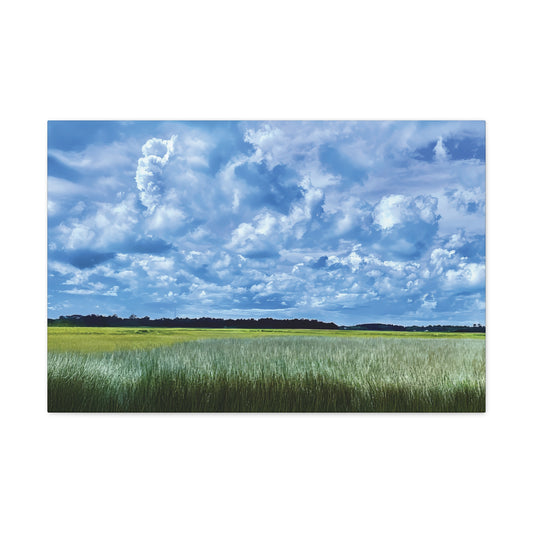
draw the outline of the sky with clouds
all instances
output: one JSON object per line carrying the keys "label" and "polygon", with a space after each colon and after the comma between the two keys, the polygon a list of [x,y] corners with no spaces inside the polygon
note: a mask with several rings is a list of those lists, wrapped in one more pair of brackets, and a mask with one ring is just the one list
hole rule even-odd
{"label": "sky with clouds", "polygon": [[346,325],[367,322],[404,324],[485,324],[485,123],[477,121],[437,122],[294,122],[97,122],[53,121],[48,123],[48,304],[50,317],[73,314],[165,317],[282,318],[311,318]]}

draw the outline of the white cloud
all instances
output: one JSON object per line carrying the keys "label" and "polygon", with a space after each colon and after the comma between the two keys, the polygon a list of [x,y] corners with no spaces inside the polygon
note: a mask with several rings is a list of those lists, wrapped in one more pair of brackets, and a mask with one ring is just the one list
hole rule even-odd
{"label": "white cloud", "polygon": [[220,257],[217,261],[213,263],[213,269],[216,271],[220,271],[229,267],[231,263],[231,256],[225,252],[222,252]]}
{"label": "white cloud", "polygon": [[[66,223],[61,222],[58,227],[58,239],[66,250],[86,249],[90,248],[100,250],[115,246],[130,238],[138,220],[138,214],[136,210],[133,196],[129,195],[122,201],[118,203],[95,203],[96,210],[81,220],[75,218]],[[81,207],[79,202],[76,206]]]}
{"label": "white cloud", "polygon": [[405,219],[409,208],[409,199],[402,195],[388,195],[390,196],[383,197],[374,210],[373,217],[375,223],[385,230],[392,228],[394,225],[399,224]]}
{"label": "white cloud", "polygon": [[106,296],[117,296],[118,290],[119,290],[119,286],[113,286],[113,287],[103,294]]}
{"label": "white cloud", "polygon": [[422,221],[431,224],[435,223],[438,219],[437,210],[437,199],[430,196],[418,196],[415,198],[397,194],[391,194],[383,197],[374,209],[373,216],[374,222],[383,230],[388,230],[396,225],[414,221]]}
{"label": "white cloud", "polygon": [[274,211],[264,210],[253,218],[252,222],[242,222],[232,233],[229,248],[240,251],[246,255],[255,252],[277,251],[282,248],[287,239],[302,239],[311,226],[312,221],[319,217],[324,199],[324,192],[312,186],[307,176],[301,181],[302,197],[291,204],[288,215],[283,215]]}
{"label": "white cloud", "polygon": [[164,231],[162,232],[172,231],[183,227],[186,219],[186,216],[182,210],[171,205],[162,205],[158,206],[154,206],[151,216],[147,219],[147,229],[150,231]]}
{"label": "white cloud", "polygon": [[143,255],[139,255],[133,259],[131,265],[141,267],[149,277],[155,277],[164,273],[173,272],[175,269],[174,257],[170,257],[150,255],[147,256]]}
{"label": "white cloud", "polygon": [[87,247],[95,237],[95,233],[90,226],[76,222],[70,227],[69,227],[62,223],[59,226],[59,231],[66,249],[75,249]]}
{"label": "white cloud", "polygon": [[286,165],[297,170],[301,176],[307,175],[315,186],[338,183],[338,180],[333,176],[328,176],[321,167],[318,157],[319,153],[318,148],[322,143],[331,142],[343,135],[353,126],[349,123],[335,122],[295,122],[289,121],[283,122],[264,123],[254,128],[247,128],[243,139],[255,147],[254,157],[264,162],[271,171],[277,165]]}
{"label": "white cloud", "polygon": [[62,275],[72,274],[81,271],[75,267],[70,264],[57,261],[48,261],[48,267],[49,271],[56,272]]}
{"label": "white cloud", "polygon": [[95,294],[96,291],[91,289],[81,289],[75,288],[77,289],[70,289],[61,291],[59,292],[75,295],[90,295]]}
{"label": "white cloud", "polygon": [[227,246],[231,249],[245,255],[270,252],[278,249],[281,245],[281,236],[279,230],[279,214],[264,211],[253,218],[253,223],[241,223],[232,233],[230,242]]}
{"label": "white cloud", "polygon": [[445,161],[448,159],[448,153],[443,141],[443,137],[439,137],[437,142],[433,150],[434,154],[436,160],[440,162]]}
{"label": "white cloud", "polygon": [[167,162],[169,157],[173,151],[176,136],[172,136],[171,139],[167,140],[156,138],[149,139],[142,147],[142,152],[144,157],[154,156],[163,161]]}
{"label": "white cloud", "polygon": [[131,195],[121,202],[115,205],[109,204],[100,204],[99,208],[92,220],[91,225],[98,233],[95,245],[98,247],[105,247],[112,243],[118,243],[130,237],[132,231],[136,226],[138,219],[138,215],[134,204],[133,197]]}
{"label": "white cloud", "polygon": [[282,162],[286,162],[286,155],[285,143],[283,143],[284,133],[279,129],[269,124],[267,124],[256,130],[249,129],[245,131],[244,140],[254,145],[257,151],[256,154],[264,159],[270,169]]}
{"label": "white cloud", "polygon": [[347,256],[339,258],[335,254],[328,258],[327,262],[328,266],[339,264],[341,265],[348,266],[351,270],[353,272],[357,271],[364,259],[356,251],[360,249],[361,245],[354,245],[351,252]]}
{"label": "white cloud", "polygon": [[321,211],[324,200],[324,192],[320,189],[313,186],[310,180],[306,175],[303,179],[300,185],[304,192],[302,199],[292,204],[290,211],[288,216],[282,216],[280,220],[281,231],[286,232],[293,232],[296,239],[301,239],[309,228],[309,224],[313,218],[317,217]]}
{"label": "white cloud", "polygon": [[131,154],[129,145],[119,142],[112,142],[114,143],[100,145],[92,144],[80,151],[66,151],[55,149],[50,149],[49,154],[64,165],[75,169],[79,171],[89,170],[91,171],[105,169],[115,169],[118,167],[128,167],[131,163]]}
{"label": "white cloud", "polygon": [[430,311],[435,309],[437,306],[437,302],[434,298],[432,294],[430,297],[430,295],[426,293],[422,298],[421,309]]}
{"label": "white cloud", "polygon": [[87,194],[91,191],[89,188],[83,185],[66,179],[50,176],[48,177],[47,188],[49,197],[58,198],[62,198],[76,196],[82,196]]}
{"label": "white cloud", "polygon": [[47,205],[48,216],[53,216],[57,214],[60,210],[58,203],[51,200],[48,200]]}
{"label": "white cloud", "polygon": [[143,145],[142,149],[143,157],[139,158],[135,178],[141,202],[147,207],[149,213],[152,213],[159,203],[164,191],[164,184],[161,176],[163,169],[167,164],[174,151],[174,145],[178,136],[173,136],[167,140],[155,138],[150,139]]}
{"label": "white cloud", "polygon": [[432,250],[430,257],[430,262],[434,267],[434,272],[438,275],[442,274],[443,270],[451,264],[455,262],[455,250],[447,250],[440,248]]}
{"label": "white cloud", "polygon": [[460,187],[447,193],[447,196],[454,207],[464,213],[474,213],[481,209],[484,210],[485,204],[485,195],[480,186],[478,187],[468,189],[464,187]]}
{"label": "white cloud", "polygon": [[485,265],[477,263],[460,263],[457,269],[450,269],[445,274],[445,282],[444,284],[447,289],[474,288],[480,288],[484,286],[485,282]]}
{"label": "white cloud", "polygon": [[255,228],[252,224],[248,223],[242,223],[233,231],[231,239],[230,247],[235,248],[243,247],[246,242],[255,238],[256,234]]}
{"label": "white cloud", "polygon": [[276,226],[277,220],[273,215],[267,212],[261,216],[256,217],[257,224],[255,230],[258,235],[263,235],[267,236],[271,234]]}
{"label": "white cloud", "polygon": [[249,192],[249,185],[243,180],[236,177],[235,170],[248,163],[257,163],[261,161],[261,154],[257,152],[249,156],[240,154],[231,158],[217,173],[217,179],[216,186],[220,189],[221,197],[225,198],[231,202],[231,210],[236,213],[241,203],[246,197]]}
{"label": "white cloud", "polygon": [[446,248],[456,249],[461,247],[462,246],[467,242],[466,240],[465,231],[461,230],[456,233],[452,234],[445,245]]}

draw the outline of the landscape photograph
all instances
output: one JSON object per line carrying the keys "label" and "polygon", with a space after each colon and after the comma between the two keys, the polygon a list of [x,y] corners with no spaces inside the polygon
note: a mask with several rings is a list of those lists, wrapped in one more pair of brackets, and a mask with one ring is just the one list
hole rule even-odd
{"label": "landscape photograph", "polygon": [[360,413],[485,412],[485,236],[485,121],[48,121],[47,174],[47,283],[48,305],[47,396],[48,412],[173,413],[187,412],[266,413]]}
{"label": "landscape photograph", "polygon": [[530,430],[533,363],[527,326],[531,302],[529,229],[533,180],[528,179],[533,79],[527,66],[533,39],[529,3],[513,2],[508,10],[496,3],[360,2],[180,2],[79,4],[53,1],[45,3],[5,3],[4,46],[3,214],[4,345],[2,399],[4,424],[3,507],[0,529],[10,533],[137,533],[176,531],[187,533],[460,533],[531,530],[532,435]]}

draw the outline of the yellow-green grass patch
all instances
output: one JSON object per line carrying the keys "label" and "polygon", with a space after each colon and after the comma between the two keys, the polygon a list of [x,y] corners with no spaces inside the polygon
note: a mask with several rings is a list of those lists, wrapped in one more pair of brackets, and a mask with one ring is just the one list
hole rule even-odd
{"label": "yellow-green grass patch", "polygon": [[140,327],[135,328],[115,327],[65,327],[53,326],[48,328],[48,352],[65,352],[88,353],[110,352],[119,350],[148,349],[172,345],[177,343],[205,339],[246,338],[308,336],[349,337],[395,337],[434,338],[475,338],[482,339],[486,337],[484,333],[417,332],[338,330],[288,329],[237,329],[225,328],[221,329],[193,328],[162,328]]}

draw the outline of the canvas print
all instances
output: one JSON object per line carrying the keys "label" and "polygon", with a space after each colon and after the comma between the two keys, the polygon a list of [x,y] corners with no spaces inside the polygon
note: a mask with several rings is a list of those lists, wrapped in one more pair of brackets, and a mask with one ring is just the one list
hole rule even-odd
{"label": "canvas print", "polygon": [[485,123],[481,121],[49,121],[48,130],[48,412],[484,412],[485,408]]}

